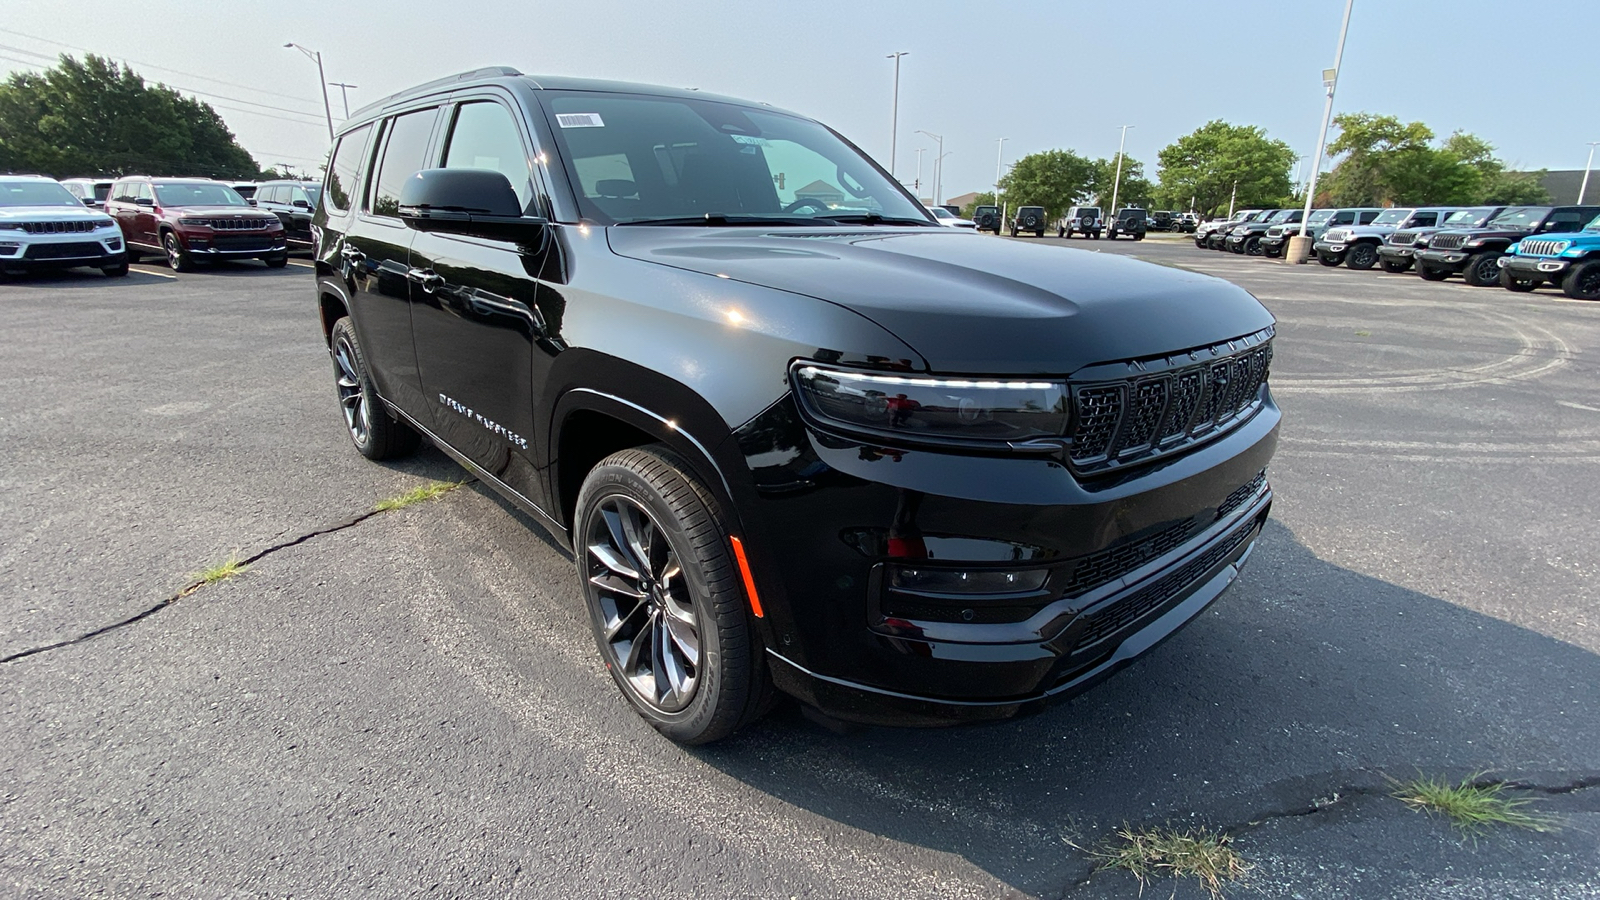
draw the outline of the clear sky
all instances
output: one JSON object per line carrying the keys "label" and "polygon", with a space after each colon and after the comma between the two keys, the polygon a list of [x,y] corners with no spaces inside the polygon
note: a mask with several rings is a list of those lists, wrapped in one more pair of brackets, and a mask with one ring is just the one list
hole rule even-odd
{"label": "clear sky", "polygon": [[[211,101],[260,164],[315,165],[327,150],[315,65],[283,43],[293,41],[323,52],[328,81],[352,82],[351,109],[424,80],[483,65],[509,65],[525,71],[687,86],[771,103],[824,120],[883,162],[889,157],[893,64],[885,54],[908,50],[901,69],[897,174],[910,181],[922,147],[924,180],[931,176],[934,143],[916,130],[944,135],[946,196],[988,188],[995,178],[997,138],[1006,137],[1005,159],[1062,146],[1093,157],[1115,154],[1121,124],[1130,124],[1126,150],[1154,176],[1158,149],[1213,118],[1260,126],[1306,155],[1315,143],[1322,107],[1321,69],[1332,65],[1343,0],[1199,2],[987,2],[868,0],[776,3],[757,0],[579,0],[572,2],[361,0],[357,2],[103,2],[99,0],[7,0],[0,21],[0,72],[44,66],[55,53],[83,48],[133,63],[138,72]],[[1335,111],[1367,111],[1423,121],[1442,136],[1460,128],[1488,139],[1514,168],[1580,169],[1600,127],[1592,76],[1600,3],[1595,0],[1408,2],[1356,0]],[[335,121],[343,110],[338,88],[332,88]]]}

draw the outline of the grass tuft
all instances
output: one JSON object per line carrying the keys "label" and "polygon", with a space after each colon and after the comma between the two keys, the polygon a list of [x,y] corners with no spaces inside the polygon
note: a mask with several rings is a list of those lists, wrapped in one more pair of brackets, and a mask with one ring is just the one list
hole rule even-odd
{"label": "grass tuft", "polygon": [[227,560],[190,574],[201,584],[209,585],[230,579],[242,573],[248,568],[248,564],[242,563],[236,553],[229,556]]}
{"label": "grass tuft", "polygon": [[375,507],[375,511],[382,512],[400,509],[419,503],[433,500],[461,486],[464,482],[432,482],[395,496],[379,501]]}
{"label": "grass tuft", "polygon": [[1413,809],[1445,816],[1462,834],[1476,838],[1495,826],[1505,826],[1541,832],[1555,831],[1559,823],[1551,817],[1527,811],[1532,799],[1505,796],[1506,784],[1499,782],[1487,784],[1478,783],[1485,773],[1480,772],[1453,785],[1442,778],[1420,777],[1399,785],[1392,795]]}
{"label": "grass tuft", "polygon": [[1230,835],[1203,828],[1185,831],[1169,828],[1131,828],[1125,826],[1116,832],[1115,837],[1089,854],[1098,861],[1097,871],[1121,869],[1131,873],[1139,880],[1141,892],[1151,879],[1165,875],[1197,878],[1215,899],[1223,897],[1223,884],[1241,879],[1252,867],[1232,848]]}

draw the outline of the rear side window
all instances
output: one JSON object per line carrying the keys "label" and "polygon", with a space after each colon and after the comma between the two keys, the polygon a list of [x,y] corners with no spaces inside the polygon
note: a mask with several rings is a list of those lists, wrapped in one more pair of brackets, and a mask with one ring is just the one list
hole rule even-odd
{"label": "rear side window", "polygon": [[1437,212],[1417,212],[1412,218],[1411,225],[1416,226],[1429,227],[1434,226],[1437,222]]}
{"label": "rear side window", "polygon": [[522,206],[525,210],[532,195],[530,180],[531,172],[518,126],[506,108],[494,102],[472,102],[459,107],[451,130],[444,162],[444,168],[472,168],[499,171],[508,178]]}
{"label": "rear side window", "polygon": [[327,177],[329,204],[330,209],[342,212],[350,209],[360,165],[372,127],[369,123],[343,136],[333,154]]}
{"label": "rear side window", "polygon": [[1551,216],[1546,230],[1565,232],[1581,230],[1586,218],[1579,209],[1558,209]]}
{"label": "rear side window", "polygon": [[427,154],[437,110],[429,109],[398,116],[391,122],[381,164],[371,190],[369,208],[373,214],[379,216],[398,217],[399,193],[404,182],[427,165]]}
{"label": "rear side window", "polygon": [[1373,222],[1382,212],[1373,210],[1360,213],[1359,224],[1365,225]]}

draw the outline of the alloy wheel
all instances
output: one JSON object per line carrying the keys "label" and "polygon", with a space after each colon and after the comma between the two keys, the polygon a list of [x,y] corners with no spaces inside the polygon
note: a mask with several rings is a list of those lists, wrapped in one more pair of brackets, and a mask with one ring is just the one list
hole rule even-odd
{"label": "alloy wheel", "polygon": [[347,337],[340,335],[336,341],[333,354],[335,363],[337,388],[340,403],[348,429],[358,445],[367,444],[371,429],[371,413],[364,386],[356,361],[354,349]]}
{"label": "alloy wheel", "polygon": [[181,251],[173,235],[169,234],[164,237],[163,245],[168,257],[169,267],[175,271],[178,270],[181,263]]}
{"label": "alloy wheel", "polygon": [[635,499],[615,493],[600,502],[589,520],[584,570],[602,623],[602,643],[609,665],[622,674],[622,682],[643,703],[659,712],[674,713],[687,708],[699,687],[701,668],[701,624],[690,586],[677,555],[651,513]]}

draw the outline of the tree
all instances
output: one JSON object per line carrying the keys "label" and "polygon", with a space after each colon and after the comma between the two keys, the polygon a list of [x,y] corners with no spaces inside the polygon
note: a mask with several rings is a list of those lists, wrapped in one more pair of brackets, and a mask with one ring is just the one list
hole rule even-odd
{"label": "tree", "polygon": [[0,86],[0,171],[35,172],[60,178],[83,175],[196,175],[240,179],[257,177],[259,169],[212,107],[163,85],[149,85],[133,71],[91,54],[80,61],[64,54],[56,67],[40,73],[15,73]]}
{"label": "tree", "polygon": [[1161,194],[1168,204],[1185,207],[1192,196],[1197,209],[1208,213],[1225,209],[1237,185],[1236,205],[1240,207],[1279,205],[1291,194],[1290,171],[1296,155],[1284,141],[1267,138],[1263,129],[1253,126],[1236,126],[1220,120],[1213,120],[1169,145],[1158,154],[1158,174]]}
{"label": "tree", "polygon": [[1473,134],[1457,131],[1435,147],[1434,132],[1421,122],[1402,123],[1396,117],[1356,112],[1335,117],[1340,136],[1327,147],[1330,154],[1341,158],[1326,180],[1326,202],[1336,206],[1394,206],[1535,203],[1549,199],[1538,183],[1538,176],[1506,172],[1504,163],[1494,156],[1494,146]]}
{"label": "tree", "polygon": [[1120,187],[1114,190],[1114,183],[1117,177],[1117,159],[1114,155],[1111,159],[1100,158],[1093,162],[1094,174],[1089,187],[1100,205],[1107,208],[1108,213],[1113,212],[1109,208],[1115,196],[1117,205],[1149,208],[1154,199],[1155,187],[1145,177],[1142,163],[1124,156],[1120,177]]}
{"label": "tree", "polygon": [[1026,205],[1040,206],[1045,209],[1047,221],[1063,216],[1069,208],[1092,192],[1091,185],[1095,176],[1095,163],[1070,150],[1050,150],[1028,155],[1019,160],[1000,182],[1002,199],[1012,209]]}

